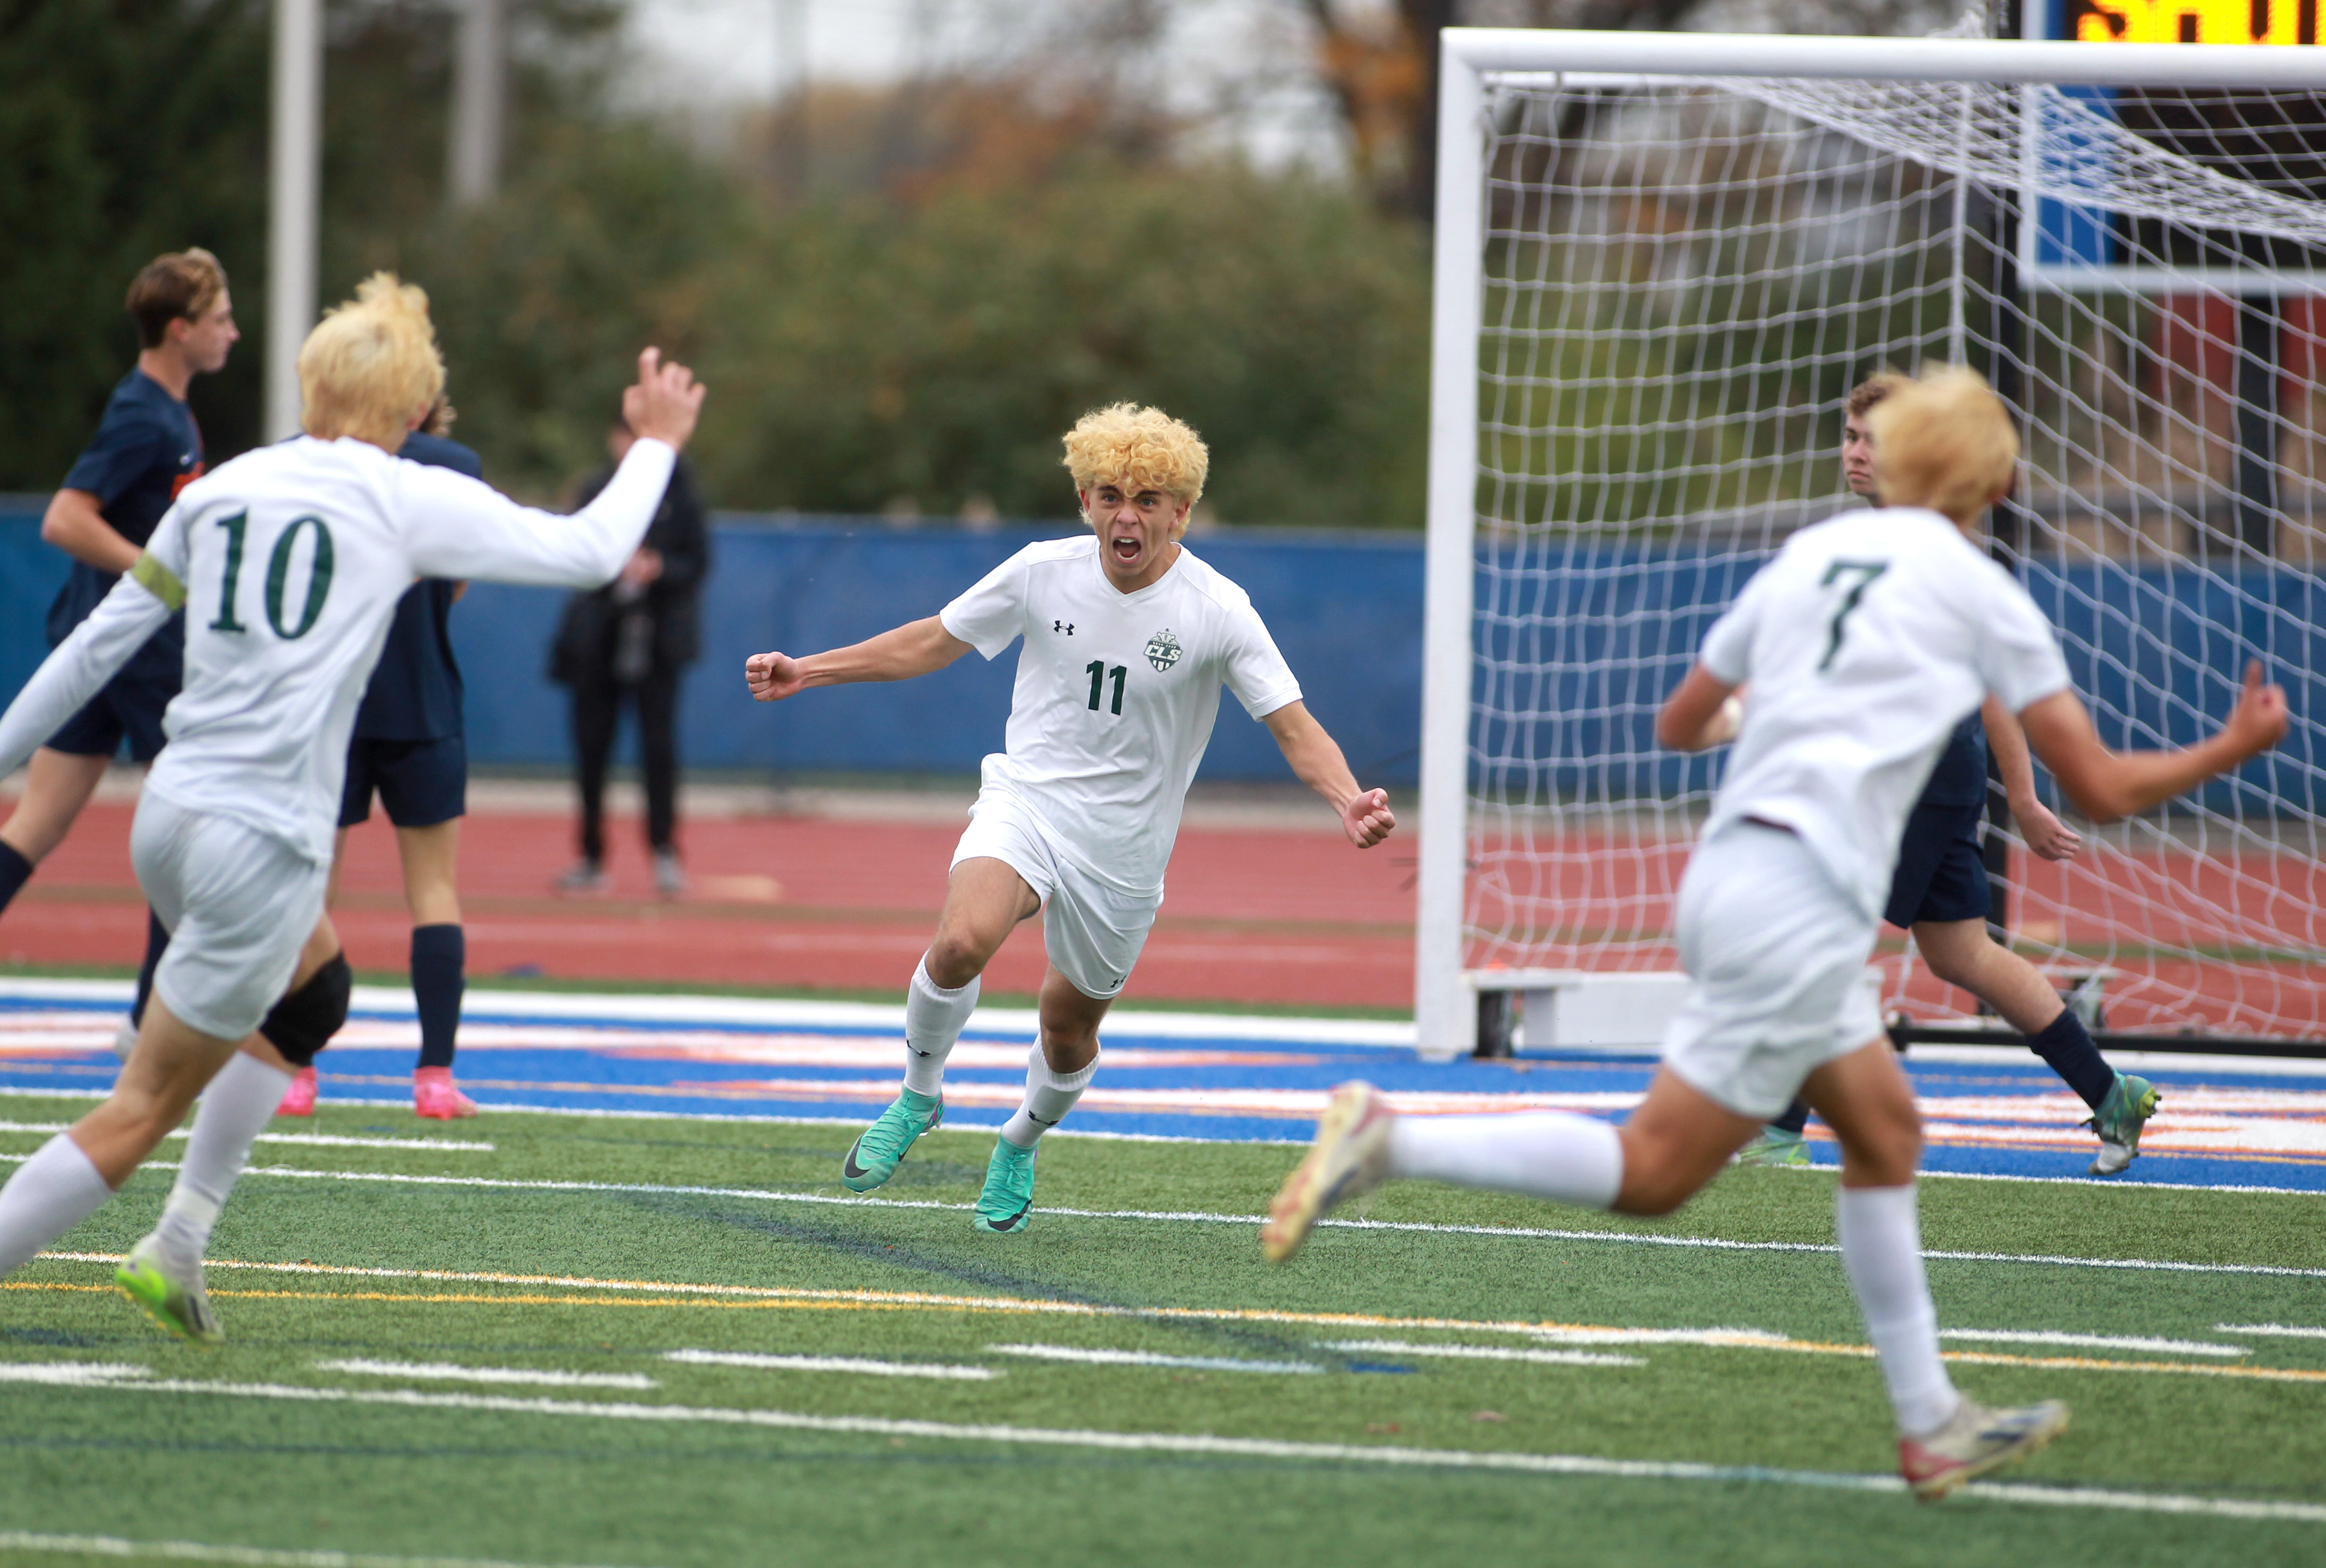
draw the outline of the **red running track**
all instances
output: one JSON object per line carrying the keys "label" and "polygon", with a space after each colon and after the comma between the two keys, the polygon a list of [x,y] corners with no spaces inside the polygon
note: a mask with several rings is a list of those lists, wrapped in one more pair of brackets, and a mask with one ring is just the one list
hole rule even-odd
{"label": "red running track", "polygon": [[[656,900],[636,821],[609,821],[613,892],[604,898],[559,899],[550,884],[572,859],[572,822],[563,815],[473,814],[463,824],[460,877],[472,979],[518,972],[565,978],[902,990],[930,934],[959,827],[775,816],[701,820],[682,830],[693,892],[677,902]],[[1412,846],[1408,837],[1361,853],[1332,832],[1185,828],[1169,868],[1167,901],[1127,994],[1154,998],[1406,1007],[1412,998]],[[0,922],[0,962],[134,965],[143,949],[144,917],[127,854],[128,804],[94,804]],[[406,966],[408,930],[392,831],[377,819],[353,831],[335,918],[356,968],[395,973]],[[986,975],[993,991],[1031,993],[1044,970],[1037,923],[1014,933]]]}

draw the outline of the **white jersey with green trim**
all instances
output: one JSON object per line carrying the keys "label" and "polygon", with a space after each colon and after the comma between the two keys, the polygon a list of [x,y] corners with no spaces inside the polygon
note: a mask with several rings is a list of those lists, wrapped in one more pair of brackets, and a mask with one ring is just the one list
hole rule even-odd
{"label": "white jersey with green trim", "polygon": [[1004,751],[984,759],[983,785],[1019,796],[1050,831],[1056,850],[1100,881],[1129,895],[1159,892],[1186,794],[1213,732],[1223,682],[1256,720],[1300,699],[1300,688],[1244,590],[1184,548],[1158,582],[1126,595],[1107,578],[1093,533],[1026,547],[944,608],[939,617],[945,629],[991,660],[1023,636]]}
{"label": "white jersey with green trim", "polygon": [[240,821],[322,862],[330,859],[353,719],[401,597],[419,577],[587,588],[609,580],[639,543],[667,485],[675,452],[657,440],[636,442],[612,483],[582,511],[570,517],[524,507],[465,475],[399,459],[367,441],[302,437],[244,454],[188,487],[154,530],[143,561],[57,650],[0,719],[0,773],[14,767],[80,705],[174,608],[186,611],[184,681],[163,719],[168,740],[144,787],[187,809]]}

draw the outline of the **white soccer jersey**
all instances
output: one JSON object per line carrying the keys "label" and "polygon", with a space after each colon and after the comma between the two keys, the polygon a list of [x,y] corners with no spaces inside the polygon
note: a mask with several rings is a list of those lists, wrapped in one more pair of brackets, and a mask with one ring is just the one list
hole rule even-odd
{"label": "white soccer jersey", "polygon": [[1745,719],[1705,832],[1747,816],[1791,827],[1868,914],[1879,914],[1894,868],[1904,822],[1951,730],[1992,691],[2014,713],[2070,685],[2053,632],[2023,589],[1947,519],[1925,509],[1894,508],[1852,512],[1793,534],[1706,636],[1702,664],[1725,683],[1750,682]]}
{"label": "white soccer jersey", "polygon": [[187,487],[154,532],[144,559],[43,665],[0,720],[0,775],[14,768],[79,708],[182,599],[186,620],[183,687],[163,719],[168,740],[144,787],[186,809],[239,820],[325,863],[331,858],[352,720],[403,593],[421,576],[584,588],[609,581],[639,543],[667,484],[675,453],[660,441],[638,441],[609,487],[584,511],[569,517],[523,507],[478,481],[444,469],[404,461],[363,441],[300,438],[246,453]]}
{"label": "white soccer jersey", "polygon": [[1004,752],[984,759],[984,784],[1020,797],[1052,832],[1061,851],[1098,879],[1128,894],[1159,891],[1189,785],[1213,733],[1223,682],[1256,720],[1300,699],[1299,687],[1244,591],[1184,549],[1159,581],[1124,595],[1106,577],[1093,534],[1029,545],[943,608],[944,629],[991,660],[1023,636]]}

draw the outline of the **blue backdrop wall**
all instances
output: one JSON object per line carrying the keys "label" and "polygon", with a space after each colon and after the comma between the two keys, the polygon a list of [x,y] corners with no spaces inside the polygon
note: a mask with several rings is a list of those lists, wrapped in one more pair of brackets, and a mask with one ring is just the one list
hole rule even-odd
{"label": "blue backdrop wall", "polygon": [[[1023,545],[1065,529],[898,527],[870,519],[768,520],[722,515],[713,528],[714,567],[704,597],[704,654],[683,686],[681,755],[688,767],[968,775],[1001,741],[1016,663],[1014,650],[989,664],[972,653],[950,669],[913,682],[811,692],[777,706],[750,702],[741,678],[742,659],[765,649],[809,652],[857,641],[900,622],[930,614]],[[1417,775],[1423,580],[1420,542],[1414,537],[1215,534],[1195,540],[1196,552],[1248,590],[1301,682],[1311,710],[1339,739],[1363,778],[1410,785]],[[470,753],[476,765],[560,765],[569,760],[566,693],[545,679],[547,654],[565,596],[556,591],[477,584],[453,613],[454,637],[466,681]],[[62,554],[40,542],[36,514],[0,512],[0,694],[16,691],[46,653],[42,617],[66,568]],[[1269,734],[1228,697],[1201,775],[1217,781],[1289,778]]]}

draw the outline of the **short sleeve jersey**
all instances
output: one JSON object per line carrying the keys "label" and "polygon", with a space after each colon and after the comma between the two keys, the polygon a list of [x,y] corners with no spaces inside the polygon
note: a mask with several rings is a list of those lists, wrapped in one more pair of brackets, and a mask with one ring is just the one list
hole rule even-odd
{"label": "short sleeve jersey", "polygon": [[1084,534],[1022,550],[942,610],[943,626],[990,660],[1023,637],[1004,751],[984,760],[984,785],[1019,797],[1048,827],[1058,852],[1103,883],[1132,895],[1159,893],[1187,790],[1212,735],[1223,683],[1255,719],[1299,700],[1300,688],[1244,591],[1183,548],[1161,580],[1134,593],[1121,593],[1105,575],[1094,535]]}
{"label": "short sleeve jersey", "polygon": [[594,586],[611,578],[644,533],[675,455],[661,441],[640,441],[612,486],[582,513],[569,518],[525,508],[461,474],[399,459],[358,440],[301,437],[250,451],[189,487],[148,542],[148,555],[181,589],[187,629],[183,689],[165,713],[166,745],[144,787],[184,808],[246,822],[323,863],[330,859],[354,717],[399,603],[417,578],[478,579],[564,587]]}
{"label": "short sleeve jersey", "polygon": [[[63,487],[94,494],[105,521],[133,544],[144,545],[181,490],[203,472],[204,450],[200,431],[189,407],[141,370],[133,368],[113,390],[96,435],[63,480]],[[76,560],[49,613],[46,628],[51,645],[63,640],[111,589],[117,576]],[[176,684],[182,654],[181,623],[174,617],[135,654],[123,673]]]}
{"label": "short sleeve jersey", "polygon": [[[433,740],[463,734],[463,684],[450,637],[450,617],[458,584],[433,577],[414,584],[399,601],[379,659],[357,714],[354,734],[357,738],[397,741]],[[446,469],[481,480],[481,461],[472,450],[443,438],[415,432],[407,437],[396,456],[406,460]]]}
{"label": "short sleeve jersey", "polygon": [[1751,684],[1744,723],[1705,831],[1749,817],[1782,824],[1799,833],[1835,879],[1869,915],[1878,914],[1893,875],[1905,820],[1954,730],[1992,691],[2015,713],[2070,684],[2053,633],[2023,588],[1942,516],[1916,508],[1854,511],[1792,535],[1707,635],[1700,662],[1720,682]]}

